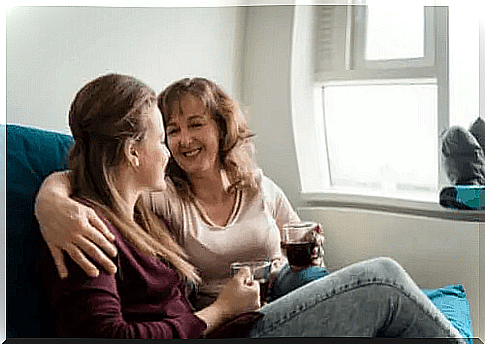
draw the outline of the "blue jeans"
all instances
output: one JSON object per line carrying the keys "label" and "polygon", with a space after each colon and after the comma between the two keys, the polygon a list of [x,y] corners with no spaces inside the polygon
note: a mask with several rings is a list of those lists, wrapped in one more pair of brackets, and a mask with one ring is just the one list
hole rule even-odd
{"label": "blue jeans", "polygon": [[310,282],[326,276],[329,274],[328,269],[317,266],[312,266],[308,267],[301,271],[297,272],[291,272],[290,266],[287,261],[278,274],[275,284],[272,289],[269,290],[268,297],[268,301],[271,302],[284,295]]}
{"label": "blue jeans", "polygon": [[403,337],[408,338],[421,337],[462,338],[459,333],[420,289],[400,265],[390,258],[376,258],[351,265],[305,285],[263,306],[259,311],[265,315],[253,327],[247,335],[252,338],[263,337],[301,336],[320,337]]}

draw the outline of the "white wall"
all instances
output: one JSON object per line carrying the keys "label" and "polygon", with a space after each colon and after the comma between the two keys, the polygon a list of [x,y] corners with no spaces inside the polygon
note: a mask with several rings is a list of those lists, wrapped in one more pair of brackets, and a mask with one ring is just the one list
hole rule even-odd
{"label": "white wall", "polygon": [[147,83],[158,93],[169,83],[186,75],[199,75],[216,80],[223,88],[236,98],[240,97],[240,81],[244,16],[246,9],[242,7],[168,8],[60,7],[18,7],[7,10],[7,103],[6,122],[34,125],[44,128],[68,131],[67,116],[69,105],[75,94],[85,82],[110,71],[134,75]]}
{"label": "white wall", "polygon": [[257,135],[255,139],[257,161],[265,174],[269,176],[284,190],[290,201],[295,207],[301,205],[301,199],[299,194],[300,182],[298,171],[291,119],[290,74],[292,29],[294,6],[261,6],[248,8],[245,48],[247,54],[244,63],[243,93],[242,104],[248,107],[250,118],[250,127]]}

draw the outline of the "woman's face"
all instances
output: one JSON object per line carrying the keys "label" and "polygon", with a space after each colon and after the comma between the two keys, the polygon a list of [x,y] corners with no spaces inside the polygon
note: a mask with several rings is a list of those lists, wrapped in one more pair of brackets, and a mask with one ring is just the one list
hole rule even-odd
{"label": "woman's face", "polygon": [[165,144],[165,134],[162,123],[161,114],[157,106],[152,106],[148,112],[148,130],[145,137],[139,143],[139,159],[138,178],[140,185],[152,190],[161,189],[165,189],[165,168],[169,160],[170,153]]}
{"label": "woman's face", "polygon": [[168,145],[177,164],[187,173],[192,177],[200,175],[208,172],[212,172],[219,169],[219,131],[216,123],[207,112],[200,99],[191,95],[185,95],[178,104],[174,104],[173,111],[169,116],[166,128]]}

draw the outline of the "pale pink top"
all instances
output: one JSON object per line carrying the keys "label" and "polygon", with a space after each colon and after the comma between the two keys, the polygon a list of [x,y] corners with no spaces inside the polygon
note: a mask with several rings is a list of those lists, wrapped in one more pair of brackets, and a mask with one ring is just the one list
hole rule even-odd
{"label": "pale pink top", "polygon": [[[200,293],[214,299],[230,277],[230,263],[237,261],[246,261],[265,258],[270,259],[282,257],[280,245],[280,229],[286,223],[300,220],[282,190],[271,180],[258,171],[257,178],[260,188],[260,192],[250,200],[246,192],[238,190],[235,207],[226,226],[215,225],[208,217],[198,202],[183,201],[177,194],[173,184],[169,180],[165,191],[150,193],[150,201],[156,214],[164,217],[175,232],[179,243],[184,247],[191,261],[200,271],[203,282],[200,286]],[[223,181],[227,179],[223,173]]]}

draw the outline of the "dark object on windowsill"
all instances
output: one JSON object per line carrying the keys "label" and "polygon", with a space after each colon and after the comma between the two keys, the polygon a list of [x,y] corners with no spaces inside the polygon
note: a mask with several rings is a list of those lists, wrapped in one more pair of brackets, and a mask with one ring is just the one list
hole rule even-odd
{"label": "dark object on windowsill", "polygon": [[[442,137],[442,153],[444,157],[444,165],[447,176],[452,185],[485,185],[485,162],[484,151],[476,137],[470,131],[458,126],[453,126],[444,133]],[[475,128],[474,132],[481,141],[482,137],[479,128],[474,124],[478,123],[480,124],[484,121],[480,118],[473,124],[471,129]],[[482,136],[485,137],[485,132]]]}
{"label": "dark object on windowsill", "polygon": [[471,126],[469,130],[463,128],[455,125],[443,133],[442,138],[442,152],[444,160],[444,166],[447,177],[453,186],[443,188],[440,193],[440,205],[451,208],[473,210],[485,210],[485,121],[479,117]]}
{"label": "dark object on windowsill", "polygon": [[469,132],[475,137],[482,149],[485,155],[485,121],[480,117],[478,117],[476,121],[473,123],[469,129]]}
{"label": "dark object on windowsill", "polygon": [[443,188],[440,193],[440,205],[449,208],[469,210],[485,210],[485,185],[456,185],[458,186],[447,187]]}

